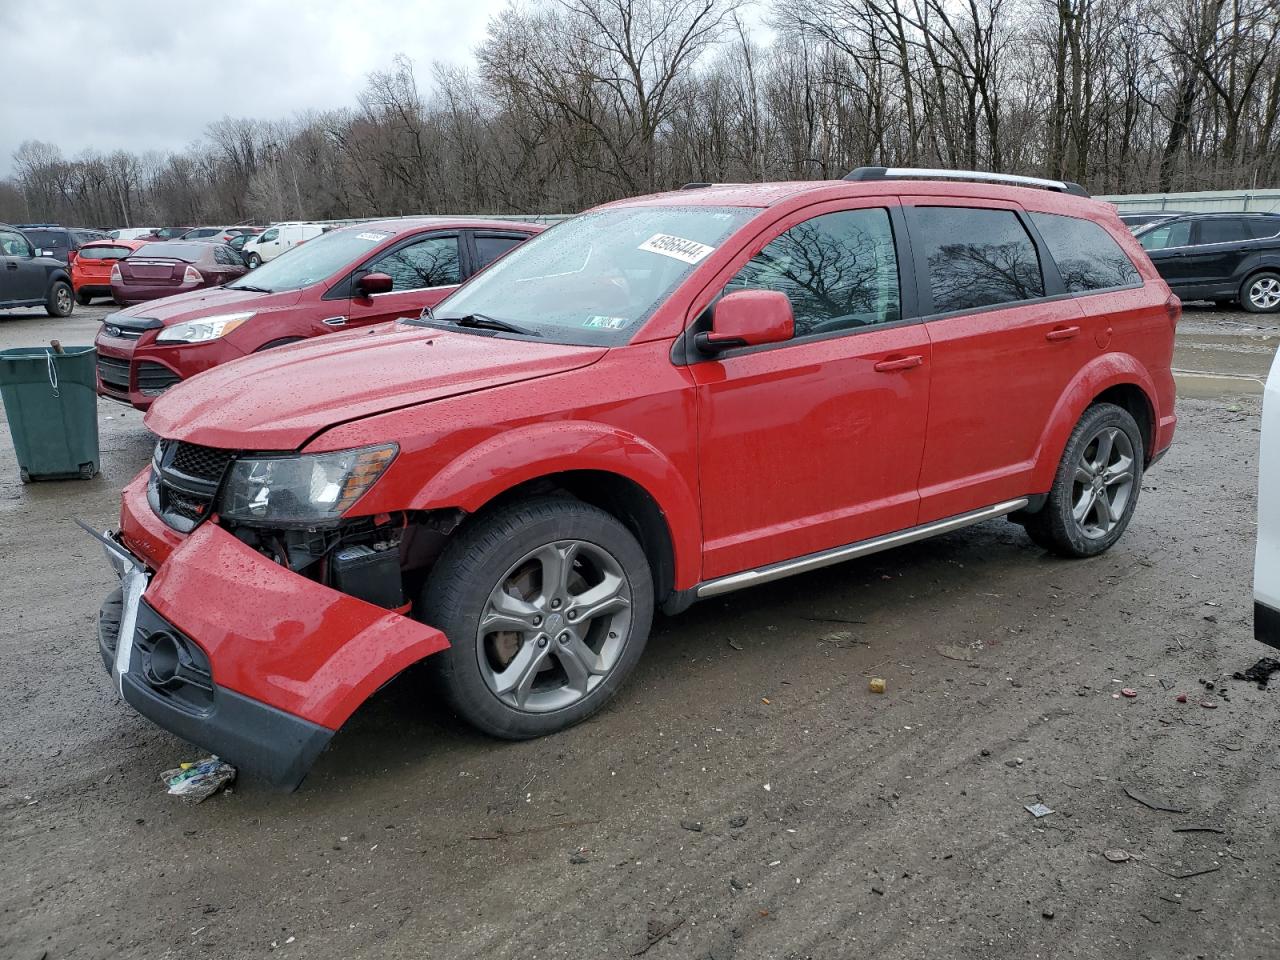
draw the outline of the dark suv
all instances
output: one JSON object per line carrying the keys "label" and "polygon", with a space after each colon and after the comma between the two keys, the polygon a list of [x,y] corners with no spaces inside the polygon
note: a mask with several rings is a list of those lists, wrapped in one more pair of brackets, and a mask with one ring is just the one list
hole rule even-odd
{"label": "dark suv", "polygon": [[1211,300],[1220,305],[1238,302],[1249,312],[1271,313],[1280,311],[1280,213],[1233,213],[1188,215],[1165,220],[1138,231],[1137,238],[1162,276],[1176,294],[1185,300]]}
{"label": "dark suv", "polygon": [[51,316],[64,317],[72,313],[74,306],[71,281],[67,264],[49,256],[37,256],[36,248],[24,233],[11,226],[0,224],[0,309],[43,305]]}
{"label": "dark suv", "polygon": [[24,224],[17,227],[30,241],[38,254],[69,264],[83,244],[98,240],[109,239],[109,234],[102,231],[88,228],[66,227],[54,224]]}

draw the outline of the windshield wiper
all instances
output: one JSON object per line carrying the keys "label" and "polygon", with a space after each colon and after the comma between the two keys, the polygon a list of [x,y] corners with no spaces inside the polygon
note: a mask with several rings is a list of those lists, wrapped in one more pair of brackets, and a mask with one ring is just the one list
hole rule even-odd
{"label": "windshield wiper", "polygon": [[488,329],[534,337],[541,337],[540,332],[480,313],[473,313],[458,317],[432,317],[438,322],[445,322],[464,327]]}
{"label": "windshield wiper", "polygon": [[240,285],[228,284],[227,288],[231,289],[255,292],[270,293],[275,292],[270,289],[254,285]]}

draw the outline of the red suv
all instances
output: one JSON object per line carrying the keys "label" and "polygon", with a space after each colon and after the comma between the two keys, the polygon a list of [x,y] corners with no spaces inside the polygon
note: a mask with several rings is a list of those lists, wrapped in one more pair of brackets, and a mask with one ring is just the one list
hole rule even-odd
{"label": "red suv", "polygon": [[1036,544],[1068,557],[1091,557],[1113,546],[1132,518],[1145,469],[1167,450],[1175,428],[1171,355],[1180,306],[1111,207],[1060,181],[957,183],[902,178],[910,172],[866,167],[844,181],[711,186],[611,203],[565,222],[519,248],[420,318],[239,360],[164,396],[145,419],[159,436],[153,464],[125,488],[120,533],[105,541],[124,582],[101,612],[100,651],[128,703],[159,724],[252,772],[295,785],[333,733],[370,694],[409,665],[429,657],[449,705],[484,732],[513,739],[550,733],[582,720],[611,698],[641,655],[656,608],[673,614],[693,602],[1005,515],[1023,526]]}
{"label": "red suv", "polygon": [[[443,299],[459,282],[543,228],[537,225],[491,220],[416,218],[365,223],[328,233],[229,283],[148,302],[107,316],[97,336],[99,394],[146,410],[156,397],[180,381],[235,358],[318,335],[413,315]],[[149,244],[154,248],[172,247],[229,250],[214,243]],[[238,254],[230,251],[240,274],[246,271]]]}

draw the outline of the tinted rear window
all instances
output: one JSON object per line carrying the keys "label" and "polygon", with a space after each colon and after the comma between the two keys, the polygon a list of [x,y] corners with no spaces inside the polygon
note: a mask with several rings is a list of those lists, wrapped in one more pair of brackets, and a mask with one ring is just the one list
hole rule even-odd
{"label": "tinted rear window", "polygon": [[916,207],[912,235],[919,233],[927,258],[934,313],[941,313],[992,306],[1041,297],[1044,293],[1043,277],[1035,247],[1013,211],[960,207]]}
{"label": "tinted rear window", "polygon": [[67,249],[69,245],[69,234],[66,230],[29,229],[22,231],[36,247],[47,249],[53,248],[60,249]]}
{"label": "tinted rear window", "polygon": [[1246,221],[1247,228],[1252,238],[1257,239],[1262,239],[1274,237],[1280,233],[1280,217],[1274,218],[1253,218]]}
{"label": "tinted rear window", "polygon": [[88,246],[80,248],[79,255],[82,259],[90,260],[109,259],[118,259],[128,255],[132,252],[130,247],[110,245],[111,246]]}
{"label": "tinted rear window", "polygon": [[505,237],[476,235],[474,239],[477,253],[477,269],[481,269],[524,241],[527,237]]}
{"label": "tinted rear window", "polygon": [[1205,244],[1240,242],[1250,238],[1244,221],[1237,218],[1217,218],[1200,221],[1198,243]]}
{"label": "tinted rear window", "polygon": [[1135,266],[1113,238],[1099,225],[1090,221],[1063,215],[1031,213],[1031,219],[1043,238],[1057,266],[1067,291],[1075,293],[1140,284],[1142,279]]}
{"label": "tinted rear window", "polygon": [[141,259],[161,258],[192,262],[198,261],[211,250],[210,244],[167,241],[163,242],[145,244],[132,254],[132,258]]}

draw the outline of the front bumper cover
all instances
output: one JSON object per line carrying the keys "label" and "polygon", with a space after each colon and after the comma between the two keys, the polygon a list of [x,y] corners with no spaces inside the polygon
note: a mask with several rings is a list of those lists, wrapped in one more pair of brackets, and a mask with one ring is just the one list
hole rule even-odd
{"label": "front bumper cover", "polygon": [[[100,653],[114,667],[119,690],[129,704],[161,726],[274,783],[294,788],[332,735],[370,694],[410,665],[449,646],[441,631],[302,577],[261,555],[212,522],[206,522],[170,549],[136,599],[133,630],[117,642],[132,646],[123,657],[109,638],[130,615],[128,605],[109,597],[100,615]],[[144,528],[145,494],[136,483],[126,489],[122,519],[126,531]],[[112,538],[106,547],[130,586],[129,570],[153,566]],[[169,670],[181,652],[195,669],[187,697],[175,696]],[[150,669],[156,642],[164,643],[161,670]],[[202,682],[209,688],[204,701],[197,693]]]}

